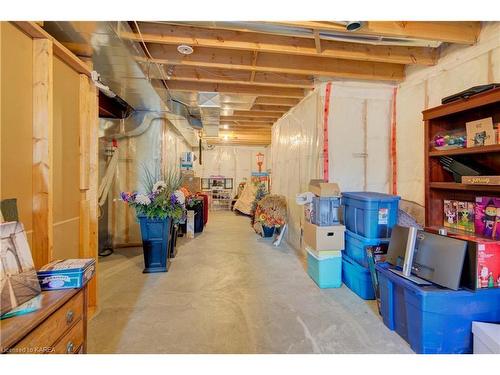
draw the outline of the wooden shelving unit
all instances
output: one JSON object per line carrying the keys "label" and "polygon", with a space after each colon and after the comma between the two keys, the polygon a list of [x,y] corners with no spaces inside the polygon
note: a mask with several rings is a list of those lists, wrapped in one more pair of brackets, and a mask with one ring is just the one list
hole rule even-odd
{"label": "wooden shelving unit", "polygon": [[500,144],[480,147],[451,149],[452,150],[436,150],[430,145],[434,136],[439,133],[445,133],[457,129],[465,130],[465,123],[467,122],[492,116],[494,124],[500,122],[500,89],[496,89],[472,97],[443,105],[423,111],[425,156],[425,218],[427,227],[439,227],[443,225],[443,200],[448,199],[466,201],[475,201],[475,197],[484,195],[493,196],[500,196],[500,186],[488,185],[468,185],[455,182],[451,173],[445,170],[439,162],[440,156],[449,156],[465,163],[468,161],[485,166],[500,175]]}

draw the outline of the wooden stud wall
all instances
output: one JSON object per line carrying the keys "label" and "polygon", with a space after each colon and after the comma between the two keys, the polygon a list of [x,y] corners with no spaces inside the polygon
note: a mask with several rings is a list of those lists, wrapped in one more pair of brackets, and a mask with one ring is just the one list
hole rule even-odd
{"label": "wooden stud wall", "polygon": [[[98,259],[98,204],[97,200],[98,178],[98,93],[90,78],[91,68],[77,57],[34,22],[12,22],[18,29],[33,39],[33,72],[32,87],[33,91],[32,102],[33,109],[32,122],[32,190],[33,226],[31,246],[34,260],[37,268],[53,260],[54,236],[54,146],[60,147],[54,136],[54,74],[58,74],[57,69],[54,73],[54,61],[56,57],[78,74],[78,113],[73,122],[67,123],[63,126],[78,126],[79,161],[79,181],[75,181],[79,189],[79,224],[78,257]],[[90,315],[95,311],[97,304],[97,274],[88,286]],[[3,22],[0,31],[9,22]],[[23,95],[22,91],[15,95]]]}

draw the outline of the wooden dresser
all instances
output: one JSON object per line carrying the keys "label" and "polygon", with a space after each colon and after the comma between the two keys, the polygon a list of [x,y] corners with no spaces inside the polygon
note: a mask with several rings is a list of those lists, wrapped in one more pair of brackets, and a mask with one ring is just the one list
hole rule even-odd
{"label": "wooden dresser", "polygon": [[16,354],[78,354],[86,352],[87,323],[87,286],[79,289],[68,289],[42,292],[42,307],[35,312],[10,318],[0,321],[0,352]]}

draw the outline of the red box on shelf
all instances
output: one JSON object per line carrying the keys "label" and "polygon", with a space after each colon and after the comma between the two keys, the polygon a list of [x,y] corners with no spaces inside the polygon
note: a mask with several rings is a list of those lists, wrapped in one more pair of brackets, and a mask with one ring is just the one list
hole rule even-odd
{"label": "red box on shelf", "polygon": [[472,289],[495,288],[500,287],[500,241],[485,238],[471,234],[448,233],[450,237],[467,240],[468,244],[461,280],[461,286]]}

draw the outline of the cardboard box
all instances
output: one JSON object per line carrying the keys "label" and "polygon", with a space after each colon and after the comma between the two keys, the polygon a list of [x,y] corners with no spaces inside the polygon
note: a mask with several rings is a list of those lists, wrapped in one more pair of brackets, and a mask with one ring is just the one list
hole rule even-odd
{"label": "cardboard box", "polygon": [[500,198],[496,197],[476,197],[475,212],[475,233],[481,236],[497,240],[500,240],[500,225],[498,225],[500,221]]}
{"label": "cardboard box", "polygon": [[318,196],[327,197],[340,197],[341,194],[340,189],[337,183],[327,183],[323,180],[317,179],[312,179],[309,183],[309,191],[313,193]]}
{"label": "cardboard box", "polygon": [[444,207],[443,218],[443,224],[445,227],[454,228],[456,227],[457,219],[456,201],[450,200],[444,200],[443,207]]}
{"label": "cardboard box", "polygon": [[327,226],[321,227],[305,221],[304,226],[304,242],[314,250],[319,251],[344,250],[345,242],[345,238],[344,234],[345,230],[345,226],[341,225]]}
{"label": "cardboard box", "polygon": [[86,284],[93,276],[95,272],[95,259],[91,258],[87,259],[76,259],[56,260],[42,267],[37,273],[38,279],[42,290],[50,290],[74,288],[79,288]]}
{"label": "cardboard box", "polygon": [[491,117],[469,122],[466,123],[467,141],[467,147],[477,147],[489,145],[492,145],[496,143],[496,138],[493,126],[493,122]]}
{"label": "cardboard box", "polygon": [[448,236],[468,241],[467,251],[464,263],[461,279],[460,286],[471,289],[496,288],[500,287],[500,241],[492,240],[479,237],[472,234],[470,235],[450,233]]}

